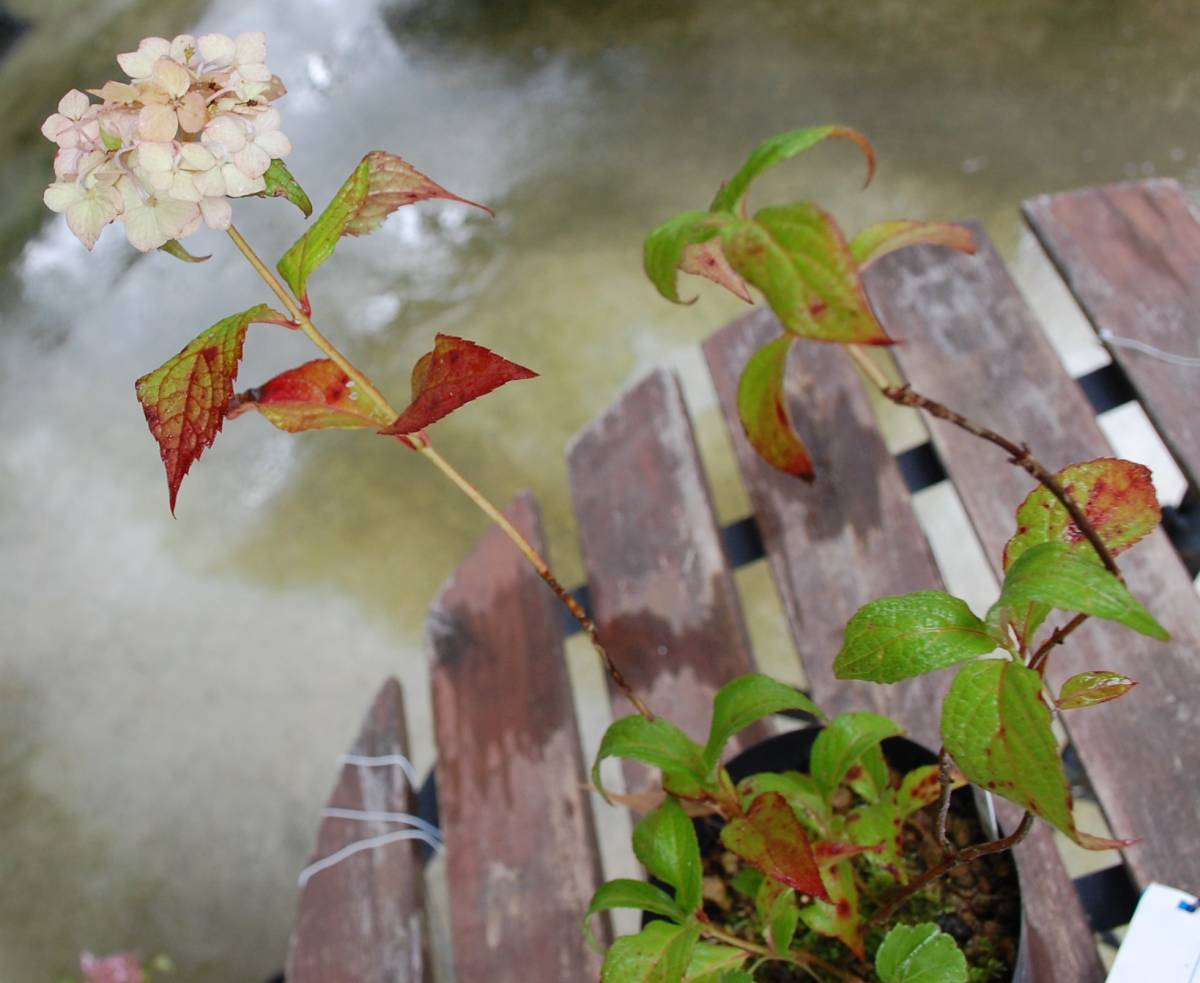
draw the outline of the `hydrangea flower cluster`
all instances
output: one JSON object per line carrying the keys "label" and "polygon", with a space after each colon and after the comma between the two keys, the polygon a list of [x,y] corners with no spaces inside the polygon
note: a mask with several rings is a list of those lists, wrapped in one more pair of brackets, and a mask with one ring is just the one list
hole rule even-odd
{"label": "hydrangea flower cluster", "polygon": [[227,229],[232,218],[229,199],[264,192],[264,177],[272,161],[291,153],[290,140],[280,131],[280,113],[269,104],[287,91],[267,67],[265,35],[254,31],[232,39],[222,34],[143,39],[135,51],[118,55],[117,61],[130,82],[109,81],[90,93],[103,101],[96,103],[78,89],[68,92],[42,127],[42,133],[59,147],[54,160],[55,181],[44,192],[44,201],[54,212],[65,212],[69,228],[90,251],[107,223],[122,221],[130,244],[144,253],[193,233],[203,223],[214,229]]}

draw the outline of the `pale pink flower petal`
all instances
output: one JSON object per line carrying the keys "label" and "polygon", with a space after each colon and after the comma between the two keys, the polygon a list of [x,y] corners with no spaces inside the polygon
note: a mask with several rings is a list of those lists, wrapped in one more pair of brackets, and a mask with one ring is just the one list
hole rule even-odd
{"label": "pale pink flower petal", "polygon": [[172,143],[143,142],[138,145],[136,161],[137,168],[148,173],[168,171],[174,166],[175,156],[175,149]]}
{"label": "pale pink flower petal", "polygon": [[231,197],[241,197],[258,193],[265,190],[265,180],[261,177],[251,178],[244,173],[234,163],[222,164],[221,171],[226,188],[226,194]]}
{"label": "pale pink flower petal", "polygon": [[271,156],[256,144],[249,144],[233,155],[233,161],[237,168],[249,178],[257,178],[262,176],[270,166]]}
{"label": "pale pink flower petal", "polygon": [[228,229],[231,223],[232,215],[232,208],[227,198],[222,197],[205,197],[200,201],[199,206],[205,222],[209,228],[223,230]]}
{"label": "pale pink flower petal", "polygon": [[192,82],[192,77],[185,67],[169,57],[164,57],[155,62],[153,69],[153,81],[164,90],[172,99],[178,99],[188,92]]}
{"label": "pale pink flower petal", "polygon": [[170,43],[165,39],[157,37],[150,37],[141,41],[136,52],[124,53],[117,56],[117,62],[130,78],[137,80],[150,78],[155,62],[160,58],[169,56],[170,50]]}
{"label": "pale pink flower petal", "polygon": [[217,66],[227,66],[232,64],[236,56],[236,49],[235,42],[227,36],[222,34],[208,34],[200,37],[197,42],[200,55],[205,63]]}
{"label": "pale pink flower petal", "polygon": [[206,171],[216,166],[218,162],[215,156],[200,143],[183,143],[180,147],[180,154],[182,161],[187,167],[199,171]]}
{"label": "pale pink flower petal", "polygon": [[112,189],[98,189],[93,193],[87,194],[66,209],[66,218],[68,226],[89,251],[93,248],[104,226],[113,221],[118,216],[118,209],[111,196]]}
{"label": "pale pink flower petal", "polygon": [[255,139],[254,144],[263,150],[273,159],[282,159],[292,152],[292,146],[289,139],[280,131],[275,130],[258,135]]}
{"label": "pale pink flower petal", "polygon": [[239,65],[261,63],[266,61],[266,40],[264,32],[247,32],[238,35],[235,42],[236,60]]}
{"label": "pale pink flower petal", "polygon": [[200,92],[190,91],[179,101],[177,114],[180,127],[186,132],[194,134],[202,131],[208,119],[207,108],[204,97]]}
{"label": "pale pink flower petal", "polygon": [[139,953],[124,953],[101,958],[85,951],[80,957],[80,967],[86,983],[145,983],[146,978],[142,967]]}
{"label": "pale pink flower petal", "polygon": [[169,53],[169,57],[184,65],[190,64],[191,60],[195,55],[197,50],[197,43],[195,37],[188,35],[178,35],[171,42]]}
{"label": "pale pink flower petal", "polygon": [[83,192],[81,188],[73,182],[57,182],[47,187],[43,195],[44,202],[48,208],[57,213],[63,212],[72,204],[79,200],[82,196]]}
{"label": "pale pink flower petal", "polygon": [[239,77],[247,82],[256,83],[266,83],[271,80],[272,74],[269,68],[263,63],[247,63],[245,64],[239,64],[237,70]]}
{"label": "pale pink flower petal", "polygon": [[60,113],[54,113],[45,120],[41,128],[41,132],[48,140],[58,143],[60,136],[65,134],[74,125],[71,119]]}
{"label": "pale pink flower petal", "polygon": [[231,114],[220,114],[209,121],[202,134],[202,140],[216,155],[223,157],[235,153],[243,148],[247,141],[247,129],[245,123],[239,118]]}
{"label": "pale pink flower petal", "polygon": [[76,89],[72,89],[61,99],[58,105],[58,112],[70,119],[79,120],[87,110],[91,107],[91,103],[86,94]]}
{"label": "pale pink flower petal", "polygon": [[171,106],[157,105],[149,105],[142,108],[138,117],[138,134],[141,140],[162,143],[172,141],[175,137],[178,130],[178,118],[175,110]]}

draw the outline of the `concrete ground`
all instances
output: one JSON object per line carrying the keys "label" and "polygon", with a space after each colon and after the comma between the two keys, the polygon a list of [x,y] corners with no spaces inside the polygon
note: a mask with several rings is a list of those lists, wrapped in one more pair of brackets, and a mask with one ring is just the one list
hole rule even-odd
{"label": "concrete ground", "polygon": [[[852,229],[884,217],[980,217],[1077,374],[1106,359],[1018,219],[1017,204],[1031,194],[1157,172],[1200,188],[1200,85],[1190,4],[875,2],[609,4],[295,0],[276,3],[22,0],[7,7],[32,25],[0,64],[0,421],[0,627],[0,978],[36,982],[69,974],[78,949],[170,952],[188,982],[262,981],[281,966],[296,885],[339,754],[384,674],[403,679],[418,766],[431,764],[422,619],[427,603],[485,525],[422,461],[367,434],[286,435],[251,417],[232,422],[186,481],[174,520],[131,382],[218,318],[264,299],[261,287],[220,236],[200,234],[188,246],[214,258],[199,268],[131,252],[111,229],[91,256],[39,204],[52,152],[35,130],[67,87],[98,84],[117,71],[111,57],[150,33],[267,30],[271,66],[286,79],[285,128],[297,148],[288,163],[316,202],[324,202],[367,149],[396,151],[451,189],[497,209],[492,222],[451,203],[405,210],[368,241],[347,242],[312,282],[317,321],[388,391],[405,393],[409,368],[438,331],[468,336],[542,372],[542,379],[509,387],[436,428],[438,446],[498,502],[529,486],[542,502],[552,555],[566,583],[581,578],[561,453],[568,438],[645,367],[666,361],[682,373],[724,521],[747,513],[696,343],[741,307],[703,285],[697,305],[677,309],[656,297],[640,272],[640,241],[650,226],[681,209],[701,206],[757,140],[785,128],[838,120],[860,127],[877,142],[881,173],[866,193],[848,147],[823,147],[764,181],[763,196],[818,196]],[[921,494],[951,586],[979,599],[990,589],[948,488]],[[772,589],[761,566],[739,573],[760,658],[785,676],[796,671]],[[303,227],[284,203],[239,203],[236,222],[264,255],[276,256]],[[313,355],[300,338],[256,327],[240,378],[253,383]],[[1109,420],[1120,452],[1152,463],[1166,500],[1182,487],[1136,417],[1121,410]],[[603,724],[599,677],[584,647],[568,646],[593,749]],[[896,448],[922,440],[918,422],[893,416],[885,425]]]}

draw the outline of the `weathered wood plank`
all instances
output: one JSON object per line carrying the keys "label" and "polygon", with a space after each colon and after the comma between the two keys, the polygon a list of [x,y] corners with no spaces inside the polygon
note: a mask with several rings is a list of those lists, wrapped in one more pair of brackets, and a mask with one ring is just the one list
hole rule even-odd
{"label": "weathered wood plank", "polygon": [[[583,942],[580,919],[601,879],[591,807],[583,786],[585,770],[563,653],[561,624],[555,598],[499,529],[493,527],[445,585],[429,614],[428,635],[433,655],[432,691],[438,762],[439,809],[445,842],[455,967],[459,980],[534,983],[598,977],[601,959]],[[539,550],[543,548],[538,509],[529,495],[522,495],[506,511],[506,515]]]}
{"label": "weathered wood plank", "polygon": [[[749,641],[682,394],[672,373],[659,369],[637,383],[575,437],[567,451],[571,486],[595,619],[607,651],[633,687],[648,703],[702,743],[708,733],[713,693],[731,679],[754,669]],[[614,716],[633,712],[627,700],[614,691]],[[743,741],[761,740],[765,729],[757,727],[743,733]],[[635,767],[627,775],[643,774]]]}
{"label": "weathered wood plank", "polygon": [[[1064,714],[1064,721],[1116,835],[1144,837],[1124,855],[1139,886],[1156,879],[1189,889],[1200,885],[1200,853],[1192,848],[1194,820],[1200,813],[1200,744],[1187,738],[1196,727],[1200,694],[1200,604],[1185,570],[1164,535],[1157,533],[1120,560],[1132,590],[1174,634],[1167,646],[1113,625],[1090,622],[1051,658],[1048,678],[1056,685],[1070,674],[1094,667],[1124,672],[1141,682],[1132,695],[1097,709]],[[972,257],[926,248],[907,249],[882,260],[868,276],[873,301],[890,333],[908,340],[895,351],[914,388],[1015,439],[1028,441],[1037,457],[1051,469],[1111,453],[1079,388],[1068,378],[989,241],[977,230],[981,249]],[[933,438],[989,556],[998,570],[1002,546],[1014,530],[1013,511],[1033,486],[1029,476],[1006,463],[1000,451],[949,426],[934,423]]]}
{"label": "weathered wood plank", "polygon": [[930,712],[949,683],[938,674],[890,686],[836,680],[832,671],[833,659],[841,645],[846,622],[863,604],[880,597],[942,586],[933,558],[912,510],[910,497],[893,459],[878,434],[873,415],[855,371],[837,346],[801,342],[791,352],[786,385],[793,420],[812,453],[817,476],[811,485],[766,465],[747,441],[737,415],[736,396],[739,374],[753,352],[780,333],[779,324],[767,310],[759,310],[728,325],[705,341],[704,349],[795,643],[800,652],[814,699],[831,714],[850,709],[872,709],[898,719],[913,738],[937,749],[937,715]]}
{"label": "weathered wood plank", "polygon": [[[1200,357],[1200,229],[1183,190],[1174,179],[1154,179],[1041,196],[1023,203],[1025,217],[1096,330],[1143,342],[1164,351],[1192,358]],[[1113,358],[1127,374],[1143,406],[1194,488],[1200,487],[1200,420],[1196,401],[1197,367],[1175,364],[1126,347],[1108,345]]]}
{"label": "weathered wood plank", "polygon": [[[289,983],[421,983],[429,978],[424,912],[423,867],[419,840],[405,840],[356,853],[313,875],[303,888],[289,946],[286,974]],[[416,794],[400,767],[372,767],[345,763],[329,802],[329,807],[375,812],[416,813]],[[402,691],[396,679],[388,679],[379,691],[350,754],[375,758],[408,753]],[[321,821],[313,861],[329,857],[353,843],[404,828],[398,823],[327,817]]]}

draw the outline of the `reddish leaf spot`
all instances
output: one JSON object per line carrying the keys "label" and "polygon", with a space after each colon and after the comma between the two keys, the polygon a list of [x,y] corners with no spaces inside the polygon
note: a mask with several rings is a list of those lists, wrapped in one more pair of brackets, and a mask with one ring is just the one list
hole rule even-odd
{"label": "reddish leaf spot", "polygon": [[331,359],[317,359],[284,372],[265,383],[236,397],[227,415],[231,418],[255,408],[274,425],[288,432],[336,428],[342,429],[387,426],[394,417],[366,391],[362,391]]}
{"label": "reddish leaf spot", "polygon": [[784,797],[775,791],[757,796],[744,818],[733,819],[722,831],[722,841],[727,848],[775,880],[804,893],[828,901],[829,895],[822,880],[818,864],[806,832]]}

